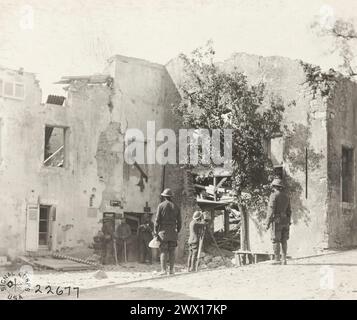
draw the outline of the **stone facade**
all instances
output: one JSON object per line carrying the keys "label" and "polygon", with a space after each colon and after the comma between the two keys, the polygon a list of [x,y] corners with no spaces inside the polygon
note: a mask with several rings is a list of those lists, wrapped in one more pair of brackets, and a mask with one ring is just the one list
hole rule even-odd
{"label": "stone facade", "polygon": [[[183,75],[181,60],[175,59],[164,66],[133,58],[118,55],[111,58],[105,71],[108,81],[94,84],[83,80],[71,81],[67,88],[67,97],[63,106],[41,103],[41,90],[34,74],[6,69],[0,69],[0,185],[2,206],[0,213],[0,254],[16,255],[27,251],[52,250],[89,244],[100,226],[99,222],[104,213],[126,214],[138,222],[145,210],[155,213],[161,191],[167,187],[172,188],[183,218],[183,228],[179,239],[178,256],[184,255],[189,222],[196,206],[190,173],[175,165],[142,165],[141,169],[147,177],[147,182],[137,168],[124,163],[124,133],[129,128],[137,128],[146,133],[147,121],[155,121],[156,132],[161,128],[180,129],[180,121],[172,112],[171,105],[179,101],[179,88]],[[356,143],[357,84],[339,77],[327,97],[316,94],[306,80],[306,72],[300,62],[280,57],[262,57],[244,54],[236,54],[219,65],[229,71],[235,69],[246,74],[250,84],[265,83],[267,95],[273,93],[281,97],[286,108],[284,117],[285,135],[271,142],[271,156],[276,167],[282,167],[292,200],[293,220],[288,254],[295,256],[313,254],[327,248],[357,245],[356,181],[355,177],[356,159],[353,153]],[[44,167],[45,126],[65,128],[64,167]],[[271,252],[270,235],[263,230],[261,222],[251,213],[249,224],[250,248],[255,251]],[[46,248],[40,248],[38,236],[41,205],[50,209],[50,239]],[[342,159],[347,149],[352,151],[352,178],[342,183]],[[348,202],[342,201],[342,184],[352,190]],[[8,95],[4,94],[4,82],[13,83],[13,97],[8,83]],[[114,206],[113,201],[120,205]]]}
{"label": "stone facade", "polygon": [[[328,154],[328,193],[327,212],[328,218],[327,222],[328,244],[329,247],[342,247],[355,246],[357,243],[357,235],[356,188],[356,160],[357,130],[356,132],[357,124],[357,84],[342,78],[331,91],[331,97],[327,102],[327,118]],[[351,172],[347,172],[351,179],[351,192],[350,199],[344,199],[343,192],[342,168],[343,148],[353,150]]]}
{"label": "stone facade", "polygon": [[[84,80],[72,81],[67,88],[68,92],[64,106],[45,104],[41,104],[41,91],[33,74],[24,73],[3,69],[0,78],[25,82],[25,97],[21,100],[0,96],[1,120],[1,151],[0,184],[2,208],[0,214],[0,238],[1,254],[15,255],[30,251],[52,250],[89,244],[100,227],[100,220],[105,213],[127,214],[138,222],[145,211],[155,212],[163,186],[163,166],[156,164],[141,167],[148,179],[141,181],[140,171],[135,167],[124,164],[124,136],[126,128],[137,128],[146,133],[146,124],[148,120],[155,121],[156,130],[175,127],[175,118],[171,112],[170,106],[179,97],[176,89],[163,66],[136,59],[119,56],[109,59],[108,68],[104,71],[112,81],[95,84],[88,83]],[[65,163],[63,167],[44,166],[45,125],[65,128]],[[50,207],[49,229],[50,239],[45,247],[39,246],[39,224],[41,206]],[[121,206],[115,208],[112,201],[117,201]],[[171,168],[167,168],[166,175],[170,175]],[[179,196],[181,191],[176,187]]]}
{"label": "stone facade", "polygon": [[[314,89],[308,81],[306,72],[301,61],[280,57],[264,57],[239,53],[220,63],[219,67],[227,71],[236,70],[245,74],[249,83],[253,85],[260,83],[265,83],[267,100],[272,93],[282,98],[285,108],[284,118],[282,126],[286,126],[284,136],[271,141],[271,155],[274,166],[283,168],[283,177],[287,184],[291,198],[293,214],[289,245],[289,254],[293,256],[304,256],[318,253],[324,249],[356,245],[356,187],[355,176],[353,172],[353,198],[351,203],[342,202],[341,170],[342,164],[341,155],[342,145],[354,149],[356,144],[355,137],[356,133],[355,116],[357,105],[356,99],[357,89],[355,83],[336,74],[335,84],[328,94],[322,94]],[[272,252],[269,232],[264,231],[262,222],[251,212],[249,222],[249,246],[251,250],[259,252]],[[183,80],[182,63],[179,59],[173,59],[166,67],[178,87]],[[355,169],[356,163],[354,156],[353,166]]]}
{"label": "stone facade", "polygon": [[[267,96],[272,93],[282,98],[285,106],[283,125],[287,125],[288,129],[282,140],[282,147],[272,151],[272,158],[282,159],[274,164],[283,166],[283,177],[288,186],[292,204],[292,224],[290,232],[289,254],[293,256],[301,256],[315,253],[320,250],[328,247],[327,240],[327,164],[328,158],[327,145],[326,103],[318,96],[314,97],[306,81],[306,75],[300,62],[280,57],[261,57],[242,54],[238,54],[223,63],[222,67],[229,71],[235,68],[246,75],[251,84],[262,82],[266,85]],[[249,223],[250,246],[251,250],[271,252],[270,233],[263,231],[262,225],[252,214]]]}

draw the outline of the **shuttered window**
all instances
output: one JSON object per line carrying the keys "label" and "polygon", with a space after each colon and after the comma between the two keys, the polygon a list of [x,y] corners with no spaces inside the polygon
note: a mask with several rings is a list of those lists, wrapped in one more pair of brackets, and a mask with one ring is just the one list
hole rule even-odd
{"label": "shuttered window", "polygon": [[23,83],[13,82],[0,79],[0,96],[11,98],[19,99],[23,100],[25,96],[25,87]]}

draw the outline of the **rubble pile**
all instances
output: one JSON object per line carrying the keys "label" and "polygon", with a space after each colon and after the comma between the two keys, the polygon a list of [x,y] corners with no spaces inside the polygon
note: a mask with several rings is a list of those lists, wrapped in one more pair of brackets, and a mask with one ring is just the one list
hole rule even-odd
{"label": "rubble pile", "polygon": [[226,250],[233,251],[240,247],[240,236],[239,227],[238,227],[228,231],[226,234],[221,230],[217,232],[213,233],[219,247]]}
{"label": "rubble pile", "polygon": [[199,267],[199,269],[211,269],[227,267],[232,267],[233,265],[231,259],[231,253],[227,255],[225,251],[223,254],[223,258],[214,250],[207,250],[210,252],[201,252]]}

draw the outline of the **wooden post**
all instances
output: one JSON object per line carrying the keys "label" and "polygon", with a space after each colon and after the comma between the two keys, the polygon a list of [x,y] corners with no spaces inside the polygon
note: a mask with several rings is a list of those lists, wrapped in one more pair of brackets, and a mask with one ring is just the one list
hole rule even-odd
{"label": "wooden post", "polygon": [[214,175],[213,179],[214,189],[214,201],[218,200],[217,199],[216,192],[217,192],[216,187],[217,183],[217,179]]}
{"label": "wooden post", "polygon": [[229,232],[229,211],[225,209],[224,210],[224,233],[226,236]]}
{"label": "wooden post", "polygon": [[241,205],[239,205],[239,207],[241,218],[241,226],[240,239],[241,245],[240,249],[243,250],[248,250],[247,227],[247,216],[245,208]]}
{"label": "wooden post", "polygon": [[127,251],[126,240],[124,240],[124,261],[127,262]]}

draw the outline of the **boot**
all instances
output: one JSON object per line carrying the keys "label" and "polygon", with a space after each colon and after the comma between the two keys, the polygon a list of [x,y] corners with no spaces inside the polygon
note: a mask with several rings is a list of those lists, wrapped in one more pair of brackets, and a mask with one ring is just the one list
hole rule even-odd
{"label": "boot", "polygon": [[280,257],[280,244],[278,241],[277,243],[273,243],[274,257],[274,261],[273,263],[274,265],[281,264]]}
{"label": "boot", "polygon": [[282,248],[282,264],[285,265],[287,264],[287,260],[286,262],[287,256],[287,241],[283,241],[281,244]]}
{"label": "boot", "polygon": [[166,275],[167,273],[167,254],[165,252],[161,252],[160,257],[161,270],[160,275]]}
{"label": "boot", "polygon": [[169,272],[171,275],[174,274],[174,270],[175,256],[175,248],[170,248],[169,251],[169,260],[170,270]]}

